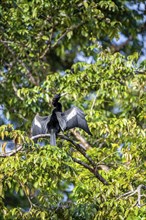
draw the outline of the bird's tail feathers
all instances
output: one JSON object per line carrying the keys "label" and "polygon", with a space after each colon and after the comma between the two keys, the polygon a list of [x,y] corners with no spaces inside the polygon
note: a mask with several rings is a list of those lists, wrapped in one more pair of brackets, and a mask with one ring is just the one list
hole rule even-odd
{"label": "bird's tail feathers", "polygon": [[52,146],[56,146],[56,135],[53,129],[51,129],[50,140],[50,145]]}

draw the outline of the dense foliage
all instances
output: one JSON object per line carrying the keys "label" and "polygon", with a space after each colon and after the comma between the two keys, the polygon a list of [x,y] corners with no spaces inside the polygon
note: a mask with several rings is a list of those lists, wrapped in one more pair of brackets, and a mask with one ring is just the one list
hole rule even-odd
{"label": "dense foliage", "polygon": [[[146,188],[145,113],[145,61],[139,64],[138,60],[143,50],[143,43],[141,39],[145,37],[145,23],[144,19],[145,13],[144,1],[103,0],[99,1],[84,0],[56,0],[52,1],[42,0],[22,0],[10,1],[1,1],[0,10],[0,110],[1,115],[0,122],[1,151],[0,158],[0,219],[78,219],[82,220],[101,219],[111,219],[144,220],[146,215]],[[78,128],[74,131],[70,131],[65,134],[67,138],[58,137],[56,147],[50,147],[48,137],[41,139],[41,143],[35,144],[30,138],[30,128],[34,115],[38,112],[42,115],[49,115],[52,109],[51,101],[54,94],[60,92],[68,92],[61,100],[64,110],[74,105],[82,109],[85,113],[90,128],[93,135],[90,137]],[[115,43],[121,35],[126,41]]]}

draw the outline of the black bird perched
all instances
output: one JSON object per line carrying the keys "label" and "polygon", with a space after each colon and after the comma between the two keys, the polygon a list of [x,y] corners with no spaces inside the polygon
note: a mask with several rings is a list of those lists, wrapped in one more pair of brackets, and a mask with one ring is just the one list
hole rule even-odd
{"label": "black bird perched", "polygon": [[84,113],[82,110],[76,107],[73,107],[64,112],[62,112],[62,106],[59,100],[63,94],[62,95],[58,94],[56,94],[53,99],[52,104],[54,107],[54,108],[51,115],[42,117],[37,114],[34,119],[32,123],[31,132],[32,136],[38,135],[41,134],[45,134],[49,133],[50,135],[50,145],[55,146],[56,144],[56,136],[60,131],[61,130],[63,131],[68,130],[72,128],[78,127],[82,129],[89,134],[92,135],[87,124]]}

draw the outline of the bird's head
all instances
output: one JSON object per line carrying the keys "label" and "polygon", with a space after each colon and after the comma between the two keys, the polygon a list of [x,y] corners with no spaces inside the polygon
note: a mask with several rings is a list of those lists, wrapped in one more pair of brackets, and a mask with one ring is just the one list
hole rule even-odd
{"label": "bird's head", "polygon": [[60,94],[55,94],[52,101],[53,106],[57,106],[56,105],[61,97],[65,95],[66,94],[68,93],[61,93],[63,94],[58,93]]}

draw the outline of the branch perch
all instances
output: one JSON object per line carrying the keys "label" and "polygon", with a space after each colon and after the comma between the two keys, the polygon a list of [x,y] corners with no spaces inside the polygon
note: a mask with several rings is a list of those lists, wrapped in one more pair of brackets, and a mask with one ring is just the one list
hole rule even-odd
{"label": "branch perch", "polygon": [[[62,139],[69,141],[76,149],[78,151],[86,158],[90,165],[86,164],[88,163],[83,162],[78,159],[74,158],[72,158],[74,162],[75,162],[81,165],[85,168],[87,169],[94,174],[95,177],[101,181],[104,185],[108,185],[108,182],[99,174],[98,170],[98,166],[86,152],[84,148],[83,149],[82,145],[77,143],[71,139],[67,136],[60,134],[58,134],[58,138],[59,137]],[[19,147],[12,151],[8,153],[2,153],[1,152],[0,157],[4,157],[11,156],[15,154],[23,148],[23,145],[20,145]],[[32,135],[31,140],[34,140],[40,138],[50,137],[50,134],[43,134],[39,135],[33,136]]]}
{"label": "branch perch", "polygon": [[121,199],[123,197],[127,198],[134,195],[135,194],[137,194],[137,198],[136,202],[134,206],[136,206],[140,207],[144,205],[141,205],[141,197],[144,195],[141,195],[141,189],[142,189],[146,190],[146,186],[142,184],[141,184],[135,189],[137,190],[133,190],[125,193],[117,198],[117,200]]}
{"label": "branch perch", "polygon": [[90,144],[86,141],[84,137],[82,136],[81,135],[79,132],[74,129],[71,129],[71,133],[76,137],[76,139],[80,141],[82,145],[82,148],[83,146],[85,150],[89,150],[87,149],[91,148]]}
{"label": "branch perch", "polygon": [[0,153],[0,157],[7,157],[15,155],[15,154],[23,148],[23,145],[18,145],[16,146],[18,147],[13,150],[9,152],[5,153]]}
{"label": "branch perch", "polygon": [[[98,171],[98,167],[97,165],[86,152],[84,148],[83,149],[82,145],[78,144],[67,136],[60,134],[57,135],[62,139],[69,141],[77,150],[78,151],[86,158],[92,167],[91,167],[87,164],[75,158],[72,159],[77,163],[78,163],[83,166],[95,175],[95,177],[97,177],[104,185],[108,185],[108,182],[100,175]],[[34,136],[31,138],[32,140],[42,137],[50,137],[50,134],[44,134],[42,135],[38,135]]]}

